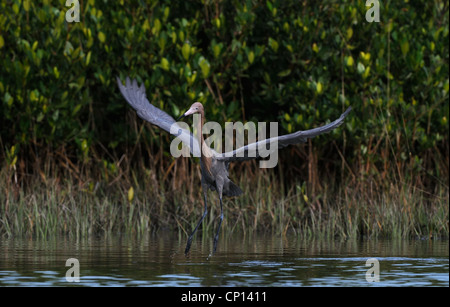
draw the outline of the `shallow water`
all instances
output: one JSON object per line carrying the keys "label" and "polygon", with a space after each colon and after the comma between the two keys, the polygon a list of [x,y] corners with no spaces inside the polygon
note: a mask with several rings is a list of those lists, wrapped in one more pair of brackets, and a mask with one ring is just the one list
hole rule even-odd
{"label": "shallow water", "polygon": [[[212,239],[196,236],[189,257],[183,255],[186,238],[164,234],[137,239],[121,236],[83,240],[64,238],[49,240],[17,239],[0,239],[0,286],[192,286],[444,286],[449,287],[449,242],[445,240],[408,240],[403,241],[369,240],[336,241],[320,240],[302,240],[295,236],[255,236],[235,235],[221,238],[217,253],[211,257]],[[79,268],[79,282],[69,282]],[[73,257],[79,266],[65,262]]]}

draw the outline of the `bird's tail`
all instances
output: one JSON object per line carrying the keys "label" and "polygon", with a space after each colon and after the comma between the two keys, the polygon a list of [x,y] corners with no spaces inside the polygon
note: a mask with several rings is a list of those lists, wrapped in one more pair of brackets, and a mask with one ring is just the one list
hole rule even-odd
{"label": "bird's tail", "polygon": [[228,180],[228,181],[224,186],[223,195],[228,196],[238,196],[242,194],[243,192],[240,188],[240,187],[235,184],[230,180]]}

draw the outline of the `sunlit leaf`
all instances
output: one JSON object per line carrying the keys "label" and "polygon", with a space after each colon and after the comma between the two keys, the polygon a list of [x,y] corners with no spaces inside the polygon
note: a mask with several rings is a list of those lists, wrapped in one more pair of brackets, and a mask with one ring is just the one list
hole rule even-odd
{"label": "sunlit leaf", "polygon": [[190,48],[189,44],[185,43],[182,47],[182,50],[181,48],[183,58],[187,61],[188,60],[190,55],[190,51],[191,47]]}

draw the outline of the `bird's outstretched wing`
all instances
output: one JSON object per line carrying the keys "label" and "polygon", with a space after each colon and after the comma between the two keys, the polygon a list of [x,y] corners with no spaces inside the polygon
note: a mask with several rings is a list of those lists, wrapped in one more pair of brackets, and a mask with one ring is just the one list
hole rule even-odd
{"label": "bird's outstretched wing", "polygon": [[343,123],[345,118],[351,110],[350,106],[338,119],[326,125],[316,128],[308,130],[295,132],[290,134],[274,137],[249,144],[232,151],[226,152],[221,154],[217,154],[215,158],[218,160],[228,162],[248,160],[263,157],[265,157],[274,151],[292,144],[296,144],[304,142],[308,139],[330,131],[338,127]]}
{"label": "bird's outstretched wing", "polygon": [[127,76],[125,85],[123,85],[121,81],[117,76],[117,82],[120,90],[123,96],[126,100],[136,111],[139,117],[180,138],[183,143],[189,147],[191,153],[195,156],[200,156],[200,147],[196,138],[187,130],[180,127],[170,115],[158,108],[152,105],[147,99],[144,84],[139,87],[136,80],[131,81]]}

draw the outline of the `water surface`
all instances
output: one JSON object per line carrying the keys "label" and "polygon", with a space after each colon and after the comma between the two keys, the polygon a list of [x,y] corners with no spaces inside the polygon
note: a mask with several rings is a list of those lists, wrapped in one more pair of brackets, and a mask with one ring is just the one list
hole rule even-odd
{"label": "water surface", "polygon": [[[377,240],[303,240],[295,236],[252,236],[240,234],[221,238],[217,253],[211,258],[212,238],[196,237],[188,257],[183,254],[186,237],[164,234],[139,238],[120,236],[79,240],[64,237],[46,240],[24,239],[0,239],[0,286],[184,286],[444,286],[449,287],[449,242],[445,240],[409,240],[399,241]],[[66,275],[71,266],[65,266],[68,258],[75,258],[79,264],[80,282],[68,282]],[[369,282],[365,275],[372,265],[366,266],[366,260],[375,258],[379,266],[379,282]],[[372,271],[369,277],[376,277]]]}

